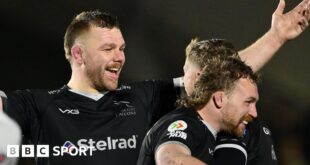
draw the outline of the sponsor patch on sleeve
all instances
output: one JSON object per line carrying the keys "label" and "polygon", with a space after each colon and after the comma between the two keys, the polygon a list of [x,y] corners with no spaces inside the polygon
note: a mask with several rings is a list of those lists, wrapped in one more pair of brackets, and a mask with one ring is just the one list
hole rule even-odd
{"label": "sponsor patch on sleeve", "polygon": [[167,130],[168,130],[169,133],[167,134],[169,137],[170,138],[174,137],[181,138],[185,140],[186,140],[187,136],[187,132],[186,134],[184,131],[187,127],[187,123],[182,120],[178,120],[174,122],[169,125]]}
{"label": "sponsor patch on sleeve", "polygon": [[182,120],[178,120],[174,122],[169,125],[168,130],[170,132],[178,130],[185,130],[187,127],[187,123]]}

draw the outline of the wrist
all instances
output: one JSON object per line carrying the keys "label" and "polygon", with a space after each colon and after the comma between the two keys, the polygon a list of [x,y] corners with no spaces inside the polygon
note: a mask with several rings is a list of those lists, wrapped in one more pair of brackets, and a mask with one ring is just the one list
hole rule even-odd
{"label": "wrist", "polygon": [[273,28],[271,28],[266,34],[266,38],[271,41],[269,42],[272,46],[278,48],[285,44],[288,40],[288,39],[282,36],[279,31]]}

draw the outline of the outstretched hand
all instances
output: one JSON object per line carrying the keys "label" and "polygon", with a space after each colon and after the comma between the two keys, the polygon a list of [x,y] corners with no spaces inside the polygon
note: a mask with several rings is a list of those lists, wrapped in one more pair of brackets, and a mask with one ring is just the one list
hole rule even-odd
{"label": "outstretched hand", "polygon": [[288,40],[296,38],[299,35],[307,28],[309,24],[308,22],[310,19],[310,0],[304,0],[300,3],[293,9],[290,11],[286,13],[284,13],[285,4],[285,0],[280,0],[280,1],[277,8],[273,14],[272,17],[272,21],[271,30],[272,30],[277,34],[276,36],[278,37],[279,41],[284,42]]}

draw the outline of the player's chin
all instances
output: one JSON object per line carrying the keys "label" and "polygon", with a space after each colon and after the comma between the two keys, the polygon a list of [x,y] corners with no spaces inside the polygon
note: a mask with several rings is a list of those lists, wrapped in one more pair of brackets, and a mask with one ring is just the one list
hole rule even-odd
{"label": "player's chin", "polygon": [[240,138],[243,137],[244,132],[245,128],[245,124],[241,123],[236,127],[236,130],[235,128],[233,132],[234,134],[234,135]]}
{"label": "player's chin", "polygon": [[118,85],[118,81],[116,80],[111,80],[113,81],[108,81],[106,84],[106,89],[109,91],[113,91],[117,89]]}

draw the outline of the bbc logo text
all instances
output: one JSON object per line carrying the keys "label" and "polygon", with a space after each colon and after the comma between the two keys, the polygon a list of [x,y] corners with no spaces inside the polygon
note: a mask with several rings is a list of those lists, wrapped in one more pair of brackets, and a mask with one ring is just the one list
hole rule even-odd
{"label": "bbc logo text", "polygon": [[73,146],[69,147],[65,146],[54,146],[51,151],[49,145],[7,145],[7,157],[43,157],[58,156],[62,156],[66,155],[73,156],[92,156],[93,154],[93,150],[88,147],[83,146],[79,147]]}

